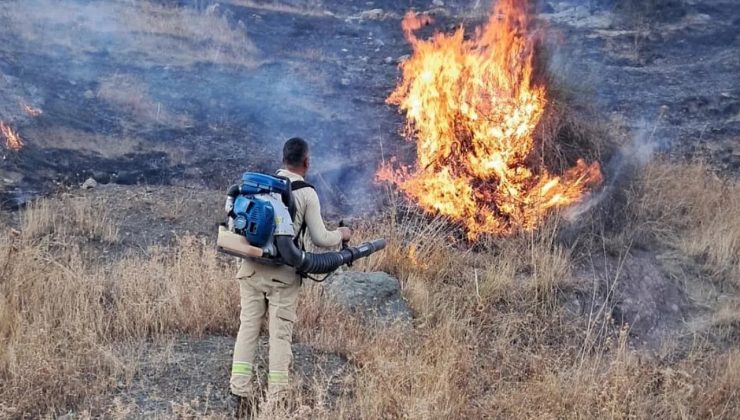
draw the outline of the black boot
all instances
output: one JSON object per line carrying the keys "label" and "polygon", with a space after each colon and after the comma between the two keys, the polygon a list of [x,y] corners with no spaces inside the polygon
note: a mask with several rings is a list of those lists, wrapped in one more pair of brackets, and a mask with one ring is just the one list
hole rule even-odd
{"label": "black boot", "polygon": [[256,407],[255,400],[250,397],[243,397],[235,394],[231,394],[231,398],[229,404],[229,411],[232,417],[238,419],[251,419],[255,416],[256,412]]}

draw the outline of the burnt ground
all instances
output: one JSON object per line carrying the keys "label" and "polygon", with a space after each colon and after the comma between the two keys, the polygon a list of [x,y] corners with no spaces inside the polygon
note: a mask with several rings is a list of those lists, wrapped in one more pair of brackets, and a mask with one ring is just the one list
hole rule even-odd
{"label": "burnt ground", "polygon": [[718,168],[736,175],[740,169],[740,3],[726,0],[678,2],[670,1],[645,3],[666,4],[663,8],[657,7],[649,14],[643,14],[646,9],[627,10],[619,5],[631,2],[562,2],[547,8],[547,13],[541,16],[555,25],[562,35],[561,52],[557,59],[558,68],[563,69],[566,77],[594,92],[594,101],[603,112],[624,121],[632,130],[639,143],[651,143],[658,149],[681,159],[703,158]]}
{"label": "burnt ground", "polygon": [[[226,2],[209,11],[203,1],[182,5],[198,15],[213,13],[231,30],[244,31],[257,50],[236,66],[212,58],[185,65],[168,65],[129,48],[129,38],[95,27],[79,26],[37,13],[43,0],[11,4],[0,16],[3,28],[13,28],[14,7],[29,11],[23,24],[41,32],[41,37],[19,36],[12,30],[0,30],[0,117],[16,129],[28,145],[18,153],[3,151],[2,183],[3,205],[12,207],[25,201],[31,195],[50,190],[54,185],[79,183],[90,175],[102,182],[201,185],[221,190],[246,169],[271,171],[277,166],[283,140],[296,134],[309,139],[314,146],[314,178],[331,210],[346,212],[369,202],[364,198],[380,156],[379,143],[397,144],[401,117],[383,102],[397,78],[395,58],[407,52],[397,19],[363,20],[355,17],[356,7],[338,6],[337,14],[321,9],[300,13],[291,10],[284,12],[238,6],[239,2]],[[58,12],[70,15],[73,22],[85,22],[89,13],[106,14],[105,2],[97,9],[84,9],[86,2],[70,0]],[[76,31],[80,45],[56,43],[60,31]],[[43,111],[37,118],[24,113],[19,104],[28,104]],[[145,39],[175,36],[167,33]]]}
{"label": "burnt ground", "polygon": [[[397,59],[410,51],[400,31],[399,19],[407,9],[428,10],[437,17],[437,28],[449,28],[461,22],[472,26],[485,18],[487,6],[448,1],[444,8],[425,2],[279,2],[279,10],[265,6],[276,2],[153,1],[162,5],[178,4],[190,20],[205,16],[217,19],[223,30],[244,34],[253,47],[239,60],[210,55],[187,63],[154,49],[173,39],[200,48],[222,48],[226,57],[229,45],[199,40],[200,32],[165,29],[147,34],[107,27],[115,23],[116,1],[94,3],[70,0],[56,6],[54,15],[41,13],[48,0],[8,3],[0,17],[0,87],[0,118],[16,129],[27,144],[19,153],[3,150],[0,171],[0,192],[4,207],[15,207],[34,195],[79,182],[92,175],[101,182],[197,185],[221,190],[246,169],[273,171],[283,139],[297,134],[314,144],[313,179],[331,213],[365,212],[376,205],[377,190],[371,179],[382,157],[412,151],[399,135],[402,117],[383,102],[398,78]],[[549,38],[557,49],[554,68],[565,78],[583,85],[602,112],[621,117],[636,135],[684,158],[707,156],[720,167],[736,172],[740,161],[737,138],[740,133],[739,47],[740,5],[730,0],[689,1],[648,19],[635,19],[607,2],[577,1],[544,3],[542,18],[551,23]],[[24,104],[44,112],[36,118],[23,111]],[[136,18],[145,11],[122,9]],[[71,33],[74,41],[63,41]]]}

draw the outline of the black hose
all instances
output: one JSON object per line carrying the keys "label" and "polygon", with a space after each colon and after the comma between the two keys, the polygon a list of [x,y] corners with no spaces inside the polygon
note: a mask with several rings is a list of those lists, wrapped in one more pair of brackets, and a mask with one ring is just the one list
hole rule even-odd
{"label": "black hose", "polygon": [[237,184],[231,185],[227,191],[227,197],[230,197],[235,198],[240,192],[240,185]]}
{"label": "black hose", "polygon": [[343,265],[351,263],[360,258],[366,257],[377,251],[384,249],[386,244],[385,239],[379,239],[361,244],[355,247],[348,247],[341,250],[323,253],[311,253],[300,250],[293,241],[292,236],[276,236],[276,244],[281,257],[285,263],[297,269],[299,272],[311,274],[323,274],[332,272]]}

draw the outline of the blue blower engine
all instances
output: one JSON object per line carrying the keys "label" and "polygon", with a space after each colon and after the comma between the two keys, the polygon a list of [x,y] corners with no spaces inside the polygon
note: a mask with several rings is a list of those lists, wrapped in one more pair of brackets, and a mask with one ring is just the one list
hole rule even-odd
{"label": "blue blower engine", "polygon": [[288,178],[253,172],[247,172],[242,175],[241,183],[230,187],[227,193],[226,208],[228,215],[228,228],[222,227],[219,231],[218,246],[221,251],[241,257],[253,259],[265,264],[278,265],[286,264],[295,268],[299,273],[312,274],[330,273],[341,266],[352,262],[385,248],[385,239],[373,240],[351,248],[344,243],[341,250],[323,253],[311,253],[302,250],[297,246],[293,224],[295,213],[291,182]]}

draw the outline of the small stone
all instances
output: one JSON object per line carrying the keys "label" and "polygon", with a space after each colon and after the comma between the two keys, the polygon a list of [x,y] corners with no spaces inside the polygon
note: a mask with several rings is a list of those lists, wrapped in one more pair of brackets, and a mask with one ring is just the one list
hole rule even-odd
{"label": "small stone", "polygon": [[426,12],[427,15],[435,17],[447,17],[451,16],[451,15],[450,11],[443,7],[434,7]]}
{"label": "small stone", "polygon": [[399,56],[396,61],[399,63],[399,64],[404,62],[410,58],[410,55],[406,54],[406,55]]}
{"label": "small stone", "polygon": [[350,83],[350,79],[344,78],[340,80],[340,83],[344,86],[348,86]]}
{"label": "small stone", "polygon": [[324,285],[328,294],[336,303],[350,311],[361,314],[366,321],[377,326],[389,326],[393,325],[412,326],[412,316],[411,311],[401,293],[400,281],[383,272],[342,272],[328,278]]}
{"label": "small stone", "polygon": [[386,64],[390,64],[394,63],[394,58],[389,56],[385,58],[384,61]]}
{"label": "small stone", "polygon": [[359,18],[362,20],[381,20],[385,18],[386,14],[383,9],[379,8],[375,9],[368,10],[361,12]]}
{"label": "small stone", "polygon": [[432,3],[435,6],[439,7],[443,7],[445,4],[443,0],[433,0]]}
{"label": "small stone", "polygon": [[93,99],[95,96],[94,92],[91,90],[86,90],[83,95],[86,99]]}
{"label": "small stone", "polygon": [[87,179],[81,186],[82,189],[87,190],[95,188],[98,185],[96,181],[91,177]]}

